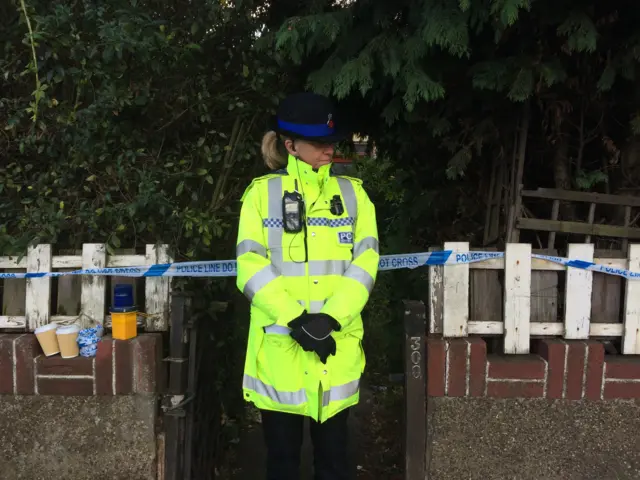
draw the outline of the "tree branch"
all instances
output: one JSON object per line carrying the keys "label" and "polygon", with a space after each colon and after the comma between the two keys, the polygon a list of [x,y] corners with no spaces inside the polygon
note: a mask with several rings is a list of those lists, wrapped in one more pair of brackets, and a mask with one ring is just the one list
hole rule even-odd
{"label": "tree branch", "polygon": [[215,212],[218,202],[223,186],[227,182],[225,178],[230,168],[232,156],[235,151],[235,146],[237,142],[242,125],[242,122],[239,116],[235,120],[232,130],[228,146],[229,147],[224,157],[222,166],[223,170],[217,180],[213,195],[211,199],[209,210]]}
{"label": "tree branch", "polygon": [[222,205],[220,201],[220,198],[228,181],[231,172],[237,161],[237,157],[235,154],[236,149],[247,132],[250,132],[257,117],[257,114],[254,114],[246,128],[242,128],[242,124],[235,142],[232,148],[231,156],[229,158],[229,164],[223,166],[224,170],[222,176],[222,180],[219,191],[217,196],[211,200],[215,200],[214,210],[219,209]]}

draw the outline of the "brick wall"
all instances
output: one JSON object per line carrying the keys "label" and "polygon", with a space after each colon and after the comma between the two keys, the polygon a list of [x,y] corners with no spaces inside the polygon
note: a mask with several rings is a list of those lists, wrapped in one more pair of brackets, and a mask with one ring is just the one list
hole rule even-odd
{"label": "brick wall", "polygon": [[162,380],[161,370],[162,348],[162,334],[144,334],[127,341],[114,340],[106,335],[98,345],[96,358],[77,357],[72,359],[62,359],[59,354],[47,358],[43,354],[34,334],[0,334],[0,394],[29,395],[60,395],[73,396],[151,394],[159,392]]}
{"label": "brick wall", "polygon": [[541,398],[579,400],[635,399],[640,398],[640,358],[636,356],[606,356],[602,344],[594,341],[566,341],[558,339],[541,340],[535,344],[534,355],[488,355],[484,340],[475,337],[447,340],[437,337],[428,337],[427,341],[428,387],[428,396],[443,397]]}

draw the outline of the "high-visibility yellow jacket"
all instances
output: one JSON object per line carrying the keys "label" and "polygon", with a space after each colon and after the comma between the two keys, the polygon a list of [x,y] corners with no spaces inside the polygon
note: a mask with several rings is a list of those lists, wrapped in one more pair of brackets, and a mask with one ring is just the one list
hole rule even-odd
{"label": "high-visibility yellow jacket", "polygon": [[[362,347],[363,329],[361,314],[375,283],[379,259],[377,226],[374,206],[363,188],[360,180],[343,176],[332,176],[329,165],[321,167],[316,172],[307,164],[290,156],[286,169],[255,179],[243,194],[237,245],[237,286],[251,302],[251,319],[245,365],[243,388],[245,399],[255,404],[257,408],[305,415],[322,422],[359,401],[359,380],[366,365]],[[306,311],[310,313],[326,313],[338,321],[342,329],[332,333],[337,345],[336,355],[328,358],[326,365],[320,362],[315,352],[305,352],[289,335],[288,323]],[[306,214],[306,233],[286,233],[283,228],[282,202],[285,191],[293,192],[296,188],[304,199]],[[337,217],[330,212],[331,200],[336,194],[341,197],[345,212]]]}

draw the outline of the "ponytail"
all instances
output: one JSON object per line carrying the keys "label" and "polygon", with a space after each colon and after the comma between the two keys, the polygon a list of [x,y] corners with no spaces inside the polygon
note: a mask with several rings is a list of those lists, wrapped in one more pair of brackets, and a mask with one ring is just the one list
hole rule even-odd
{"label": "ponytail", "polygon": [[287,165],[288,153],[281,138],[277,134],[275,131],[268,131],[263,137],[261,145],[261,152],[266,166],[272,170],[276,170]]}

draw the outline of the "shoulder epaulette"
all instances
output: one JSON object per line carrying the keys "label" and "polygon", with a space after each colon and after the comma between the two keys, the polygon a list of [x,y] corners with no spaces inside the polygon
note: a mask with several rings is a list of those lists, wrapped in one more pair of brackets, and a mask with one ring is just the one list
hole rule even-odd
{"label": "shoulder epaulette", "polygon": [[280,176],[284,175],[288,175],[287,169],[280,169],[261,176],[254,178],[245,190],[242,196],[240,201],[244,201],[245,197],[254,186],[267,180]]}
{"label": "shoulder epaulette", "polygon": [[358,178],[340,174],[335,174],[331,173],[331,176],[337,178],[342,178],[347,179],[357,184],[361,185],[363,184],[363,180]]}

